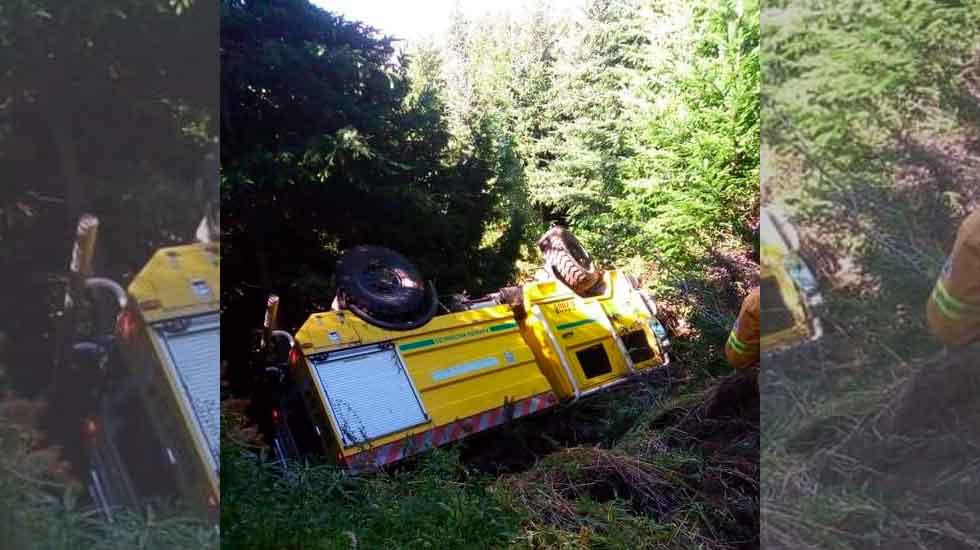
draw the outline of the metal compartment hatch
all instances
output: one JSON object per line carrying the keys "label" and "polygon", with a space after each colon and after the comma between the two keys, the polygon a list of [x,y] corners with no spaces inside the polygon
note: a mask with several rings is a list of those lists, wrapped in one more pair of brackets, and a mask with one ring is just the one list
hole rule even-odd
{"label": "metal compartment hatch", "polygon": [[220,391],[218,372],[220,359],[220,322],[217,313],[201,316],[171,320],[154,326],[161,338],[174,366],[181,384],[191,405],[198,424],[210,452],[213,467],[218,470],[220,461],[220,413],[219,409]]}
{"label": "metal compartment hatch", "polygon": [[341,351],[315,355],[308,358],[333,417],[345,448],[350,447],[427,423],[429,418],[401,357],[392,344],[378,344]]}

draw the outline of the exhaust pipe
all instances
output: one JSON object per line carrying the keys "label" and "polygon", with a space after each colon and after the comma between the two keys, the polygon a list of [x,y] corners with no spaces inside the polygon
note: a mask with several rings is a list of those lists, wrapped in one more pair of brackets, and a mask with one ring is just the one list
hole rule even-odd
{"label": "exhaust pipe", "polygon": [[263,335],[262,344],[263,348],[267,349],[274,344],[273,336],[278,326],[278,317],[279,297],[274,294],[270,294],[267,300],[266,309],[263,324]]}
{"label": "exhaust pipe", "polygon": [[[280,300],[277,295],[271,294],[267,300],[266,310],[263,325],[263,330],[262,345],[264,350],[279,352],[276,343],[278,339],[285,339],[289,345],[289,349],[294,348],[295,342],[293,337],[289,332],[278,329],[278,309]],[[277,353],[277,360],[281,359]]]}
{"label": "exhaust pipe", "polygon": [[[94,260],[100,220],[95,216],[87,213],[79,217],[69,265],[68,279],[62,316],[59,322],[57,341],[55,353],[55,365],[61,365],[79,352],[94,352],[88,348],[88,342],[75,342],[77,325],[81,314],[76,306],[83,295],[87,292],[106,292],[111,296],[117,309],[113,312],[105,311],[104,304],[94,304],[93,320],[100,329],[108,327],[108,318],[118,319],[118,315],[127,307],[128,297],[124,288],[117,282],[105,277],[94,277]],[[101,352],[105,354],[104,342],[99,344]],[[111,328],[110,333],[105,339],[111,339]]]}
{"label": "exhaust pipe", "polygon": [[96,242],[98,234],[99,221],[96,216],[89,214],[83,214],[79,219],[76,230],[76,235],[69,264],[69,280],[65,298],[65,311],[73,309],[76,298],[84,285],[85,279],[90,276],[93,270],[93,263]]}
{"label": "exhaust pipe", "polygon": [[[54,355],[55,372],[59,371],[60,366],[69,358],[74,341],[77,325],[75,303],[84,290],[85,280],[92,272],[95,247],[98,231],[99,222],[96,216],[87,213],[80,216],[78,221],[69,264],[63,306],[58,323]],[[52,386],[57,378],[53,373]]]}

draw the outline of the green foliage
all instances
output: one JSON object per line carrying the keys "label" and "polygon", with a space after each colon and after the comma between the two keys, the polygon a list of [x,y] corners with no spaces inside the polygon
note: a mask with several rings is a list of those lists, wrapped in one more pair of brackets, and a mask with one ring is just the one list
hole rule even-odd
{"label": "green foliage", "polygon": [[[872,311],[840,311],[844,318],[877,317],[886,324],[897,309],[911,304],[916,312],[931,290],[956,224],[977,185],[951,165],[946,155],[955,154],[957,139],[971,139],[968,129],[975,126],[980,105],[967,80],[976,59],[974,32],[980,23],[980,6],[975,2],[922,1],[865,3],[841,0],[817,5],[804,2],[772,2],[763,15],[766,39],[764,103],[769,114],[764,131],[766,147],[778,161],[798,163],[793,172],[773,170],[778,175],[767,183],[777,199],[795,206],[800,218],[821,231],[820,240],[855,260],[855,268],[878,283],[874,293],[882,306]],[[932,348],[913,335],[913,339],[897,336],[891,342],[904,352],[917,353]]]}
{"label": "green foliage", "polygon": [[580,515],[587,526],[577,531],[563,529],[547,524],[533,524],[525,531],[520,544],[514,547],[543,550],[562,549],[587,549],[600,550],[627,549],[641,550],[659,548],[680,548],[679,544],[671,545],[672,540],[677,533],[672,527],[646,517],[636,515],[631,512],[627,503],[617,500],[599,503],[588,497],[584,497],[576,502],[576,512]]}
{"label": "green foliage", "polygon": [[95,213],[101,220],[95,271],[125,284],[158,247],[191,241],[207,200],[217,195],[216,165],[201,163],[217,136],[216,85],[217,55],[201,55],[217,46],[217,6],[188,0],[110,0],[89,4],[40,0],[10,0],[0,6],[0,171],[5,176],[0,189],[0,309],[18,312],[0,319],[0,539],[1,548],[76,548],[113,549],[215,548],[218,536],[212,528],[175,513],[118,510],[111,524],[95,509],[81,483],[64,479],[68,459],[75,475],[85,478],[89,465],[65,433],[77,433],[78,418],[69,404],[59,402],[26,426],[5,414],[22,402],[38,403],[48,389],[52,373],[56,312],[65,299],[62,281],[68,268],[74,227],[81,211]]}
{"label": "green foliage", "polygon": [[[212,526],[184,514],[129,510],[116,510],[112,522],[106,520],[101,511],[91,507],[80,493],[77,483],[66,482],[63,475],[57,475],[64,467],[56,448],[44,447],[39,433],[0,413],[0,527],[4,535],[0,548],[91,548],[95,550],[118,550],[138,548],[146,550],[167,550],[187,548],[213,549],[218,547],[218,533]],[[17,407],[17,403],[0,401],[0,409]]]}
{"label": "green foliage", "polygon": [[[623,162],[636,154],[629,139],[634,130],[632,111],[626,104],[634,90],[642,86],[647,73],[644,50],[648,45],[643,15],[638,2],[602,1],[590,3],[586,11],[587,17],[575,28],[579,41],[568,53],[557,79],[555,95],[549,105],[559,123],[551,138],[553,160],[535,174],[532,195],[536,200],[564,214],[576,226],[587,232],[582,235],[595,244],[606,245],[614,241],[617,231],[616,198],[621,197],[624,189]],[[601,257],[610,257],[608,245],[595,252]],[[607,229],[601,237],[599,228]]]}
{"label": "green foliage", "polygon": [[929,0],[879,2],[874,4],[843,0],[820,6],[801,2],[774,2],[766,12],[767,60],[765,65],[766,105],[774,110],[774,118],[766,134],[776,140],[796,138],[833,161],[830,167],[847,169],[869,159],[861,155],[908,130],[917,117],[927,115],[926,105],[939,94],[947,96],[962,84],[962,70],[968,61],[969,48],[973,47],[972,33],[980,22],[980,9],[975,2],[949,2]]}
{"label": "green foliage", "polygon": [[[773,2],[763,16],[766,38],[766,50],[764,103],[771,114],[764,129],[766,143],[777,156],[800,158],[808,171],[794,178],[803,195],[798,199],[802,216],[826,228],[828,233],[866,234],[860,242],[835,242],[836,247],[853,251],[881,270],[901,270],[911,277],[897,284],[912,288],[932,279],[942,256],[942,244],[923,242],[922,237],[956,213],[964,193],[952,174],[944,173],[931,143],[939,136],[956,135],[961,124],[975,125],[979,105],[965,79],[971,64],[975,64],[973,33],[980,23],[980,6],[975,2],[951,2],[927,0],[866,3],[843,0],[817,5],[804,2]],[[919,165],[937,171],[939,192],[916,200],[897,183],[900,168]]]}
{"label": "green foliage", "polygon": [[[412,259],[441,292],[493,290],[506,283],[515,258],[511,247],[482,251],[481,244],[488,221],[498,210],[510,211],[484,157],[452,151],[439,83],[411,88],[408,75],[433,76],[440,60],[433,53],[416,64],[396,55],[390,39],[357,22],[348,21],[300,0],[222,4],[222,103],[223,269],[238,274],[238,280],[266,292],[275,291],[283,297],[285,325],[298,326],[309,312],[327,308],[332,298],[333,261],[342,249],[361,244],[387,245]],[[263,300],[243,293],[246,284],[227,288],[222,302],[228,311],[245,311]],[[247,313],[225,330],[239,334],[254,327],[255,317]]]}
{"label": "green foliage", "polygon": [[[690,6],[622,0],[591,1],[582,17],[554,17],[547,2],[534,3],[520,19],[488,16],[475,23],[456,13],[440,57],[444,65],[439,77],[419,74],[418,88],[444,87],[456,147],[473,151],[494,168],[499,187],[524,193],[528,230],[539,231],[550,219],[568,222],[602,262],[609,264],[634,256],[658,261],[674,272],[694,271],[700,258],[727,235],[745,236],[744,222],[757,195],[759,131],[759,5],[755,2],[705,2]],[[510,136],[489,150],[480,151],[480,132],[489,125]],[[413,56],[428,59],[435,46],[414,49]]]}
{"label": "green foliage", "polygon": [[930,0],[866,2],[836,0],[825,2],[772,1],[763,10],[765,146],[772,168],[766,185],[773,199],[794,208],[807,236],[846,262],[846,269],[828,274],[837,285],[827,295],[831,333],[822,346],[771,360],[773,376],[764,378],[762,459],[764,464],[763,507],[769,520],[762,538],[782,546],[840,548],[893,547],[912,540],[923,548],[975,544],[975,531],[945,531],[938,527],[965,513],[975,522],[975,506],[962,496],[976,485],[962,480],[961,493],[937,491],[943,471],[962,471],[973,453],[956,450],[926,456],[910,454],[893,470],[883,458],[900,456],[904,449],[943,449],[942,437],[961,443],[970,439],[952,421],[934,434],[879,431],[877,421],[903,405],[900,397],[914,369],[937,370],[926,358],[935,357],[938,346],[925,328],[924,307],[958,223],[978,197],[969,143],[975,142],[980,99],[970,80],[977,63],[976,30],[980,24],[980,3]]}
{"label": "green foliage", "polygon": [[222,542],[230,548],[250,549],[445,548],[497,548],[506,546],[518,531],[522,517],[486,479],[467,470],[452,451],[438,450],[428,453],[414,471],[352,477],[332,466],[291,464],[283,472],[276,466],[257,460],[255,456],[227,441],[223,449],[223,488]]}
{"label": "green foliage", "polygon": [[62,208],[58,214],[70,219],[83,210],[96,211],[107,225],[120,228],[107,236],[120,235],[118,260],[124,269],[137,267],[148,249],[190,238],[202,213],[201,161],[216,132],[215,58],[200,55],[200,49],[216,45],[216,8],[205,3],[140,0],[116,0],[88,8],[41,0],[6,1],[0,11],[0,66],[5,67],[0,79],[0,171],[11,176],[0,192],[0,241],[26,225],[37,224],[41,213]]}
{"label": "green foliage", "polygon": [[636,232],[624,238],[624,245],[636,250],[652,250],[670,264],[689,262],[721,244],[718,234],[745,235],[744,222],[758,196],[759,168],[759,47],[758,2],[705,3],[694,7],[690,42],[678,44],[644,91],[652,107],[638,117],[637,155],[628,165],[629,189],[619,204],[634,220]]}
{"label": "green foliage", "polygon": [[[491,291],[514,280],[516,258],[535,260],[532,242],[550,220],[567,220],[604,265],[636,257],[658,261],[676,275],[695,270],[706,251],[743,230],[758,185],[758,7],[757,3],[649,4],[635,0],[604,0],[590,3],[583,16],[557,17],[547,2],[533,3],[521,17],[488,16],[473,22],[457,11],[443,40],[415,45],[398,61],[389,39],[369,28],[298,1],[222,4],[223,182],[226,269],[239,273],[254,287],[282,293],[289,325],[330,303],[332,262],[340,250],[354,244],[379,243],[407,253],[443,291]],[[226,290],[228,308],[237,308],[235,300],[258,303],[255,296],[239,288]],[[672,24],[673,33],[664,33],[661,24]]]}

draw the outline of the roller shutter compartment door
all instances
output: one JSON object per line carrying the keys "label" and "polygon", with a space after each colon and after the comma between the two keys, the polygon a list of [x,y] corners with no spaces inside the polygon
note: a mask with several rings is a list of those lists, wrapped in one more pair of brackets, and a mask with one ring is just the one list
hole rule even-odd
{"label": "roller shutter compartment door", "polygon": [[331,412],[340,431],[343,446],[347,448],[426,423],[428,419],[418,394],[400,357],[392,345],[384,346],[367,346],[351,350],[310,357]]}
{"label": "roller shutter compartment door", "polygon": [[207,444],[212,460],[212,465],[217,471],[220,460],[220,413],[219,409],[220,393],[220,326],[217,314],[183,320],[188,325],[180,331],[169,331],[163,328],[159,329],[176,370],[180,382],[191,405],[199,427]]}

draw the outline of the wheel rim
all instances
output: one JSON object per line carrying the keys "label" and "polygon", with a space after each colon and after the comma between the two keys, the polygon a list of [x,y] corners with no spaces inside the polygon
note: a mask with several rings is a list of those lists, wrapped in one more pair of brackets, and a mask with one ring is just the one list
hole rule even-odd
{"label": "wheel rim", "polygon": [[361,275],[366,287],[372,291],[385,296],[392,296],[396,294],[398,289],[403,288],[403,278],[396,270],[379,262],[374,262],[368,266],[363,270]]}

